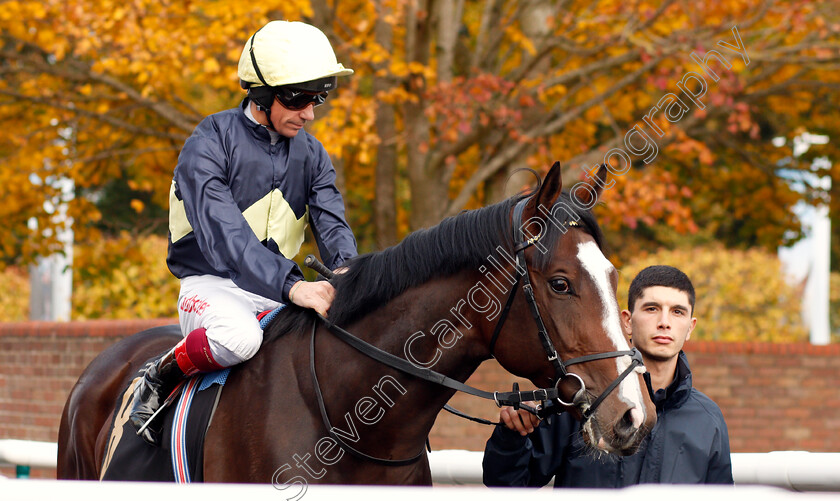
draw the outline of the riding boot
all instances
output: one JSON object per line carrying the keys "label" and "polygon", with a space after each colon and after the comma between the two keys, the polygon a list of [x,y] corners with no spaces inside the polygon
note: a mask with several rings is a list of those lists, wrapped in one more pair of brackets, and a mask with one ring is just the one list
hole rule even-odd
{"label": "riding boot", "polygon": [[155,413],[169,395],[184,378],[202,372],[207,372],[224,368],[213,359],[206,336],[206,331],[202,328],[190,333],[171,350],[147,367],[141,379],[136,385],[129,419],[140,435],[149,445],[158,446],[162,432],[161,420],[155,419],[141,432],[139,431]]}
{"label": "riding boot", "polygon": [[177,364],[174,348],[149,365],[140,381],[136,384],[130,415],[130,421],[138,431],[139,435],[148,443],[155,446],[159,446],[161,431],[160,421],[151,423],[140,433],[139,431],[160,407],[162,403],[186,375]]}

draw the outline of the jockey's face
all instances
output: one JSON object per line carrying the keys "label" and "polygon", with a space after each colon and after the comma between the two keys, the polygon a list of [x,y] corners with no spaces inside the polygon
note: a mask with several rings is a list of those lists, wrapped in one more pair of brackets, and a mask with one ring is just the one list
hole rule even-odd
{"label": "jockey's face", "polygon": [[315,119],[314,108],[314,104],[310,104],[301,110],[291,110],[285,107],[276,98],[273,102],[271,110],[271,120],[274,130],[283,136],[290,138],[297,135],[307,122]]}

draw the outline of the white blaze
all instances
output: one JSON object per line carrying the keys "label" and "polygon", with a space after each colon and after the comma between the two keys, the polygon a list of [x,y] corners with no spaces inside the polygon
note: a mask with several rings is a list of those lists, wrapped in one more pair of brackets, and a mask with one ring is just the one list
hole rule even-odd
{"label": "white blaze", "polygon": [[[626,351],[630,349],[621,327],[617,301],[609,280],[610,275],[614,268],[595,243],[590,241],[578,245],[578,258],[584,268],[590,275],[595,284],[602,302],[604,315],[602,320],[602,324],[609,337],[613,342],[617,351]],[[644,422],[645,414],[641,389],[638,378],[628,376],[621,382],[616,390],[620,399],[634,407],[631,413],[634,425],[638,427]],[[630,356],[616,357],[618,374],[622,373],[630,366]]]}

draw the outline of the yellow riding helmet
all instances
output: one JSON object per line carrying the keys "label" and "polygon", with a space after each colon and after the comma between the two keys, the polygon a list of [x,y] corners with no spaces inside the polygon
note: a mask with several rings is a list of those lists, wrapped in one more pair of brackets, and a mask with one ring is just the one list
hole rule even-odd
{"label": "yellow riding helmet", "polygon": [[319,82],[317,91],[329,91],[335,86],[335,77],[351,75],[354,71],[337,62],[335,54],[326,35],[316,27],[301,22],[271,21],[256,32],[245,44],[238,64],[238,74],[242,88],[246,89],[259,86],[275,87],[296,84]]}

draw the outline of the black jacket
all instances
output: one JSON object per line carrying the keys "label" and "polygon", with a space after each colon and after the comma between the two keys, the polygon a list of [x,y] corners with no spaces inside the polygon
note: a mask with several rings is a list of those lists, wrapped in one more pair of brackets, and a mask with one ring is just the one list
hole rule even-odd
{"label": "black jacket", "polygon": [[641,483],[687,483],[733,484],[728,433],[720,408],[710,399],[692,387],[690,370],[685,354],[680,352],[675,381],[666,389],[660,390],[653,396],[657,409],[657,423],[636,454],[624,457],[611,455],[598,459],[588,452],[580,436],[580,424],[567,414],[557,415],[543,422],[527,438],[498,424],[486,446],[483,462],[483,482],[489,486],[544,486],[555,476],[555,487],[583,487],[600,488],[621,487]]}

